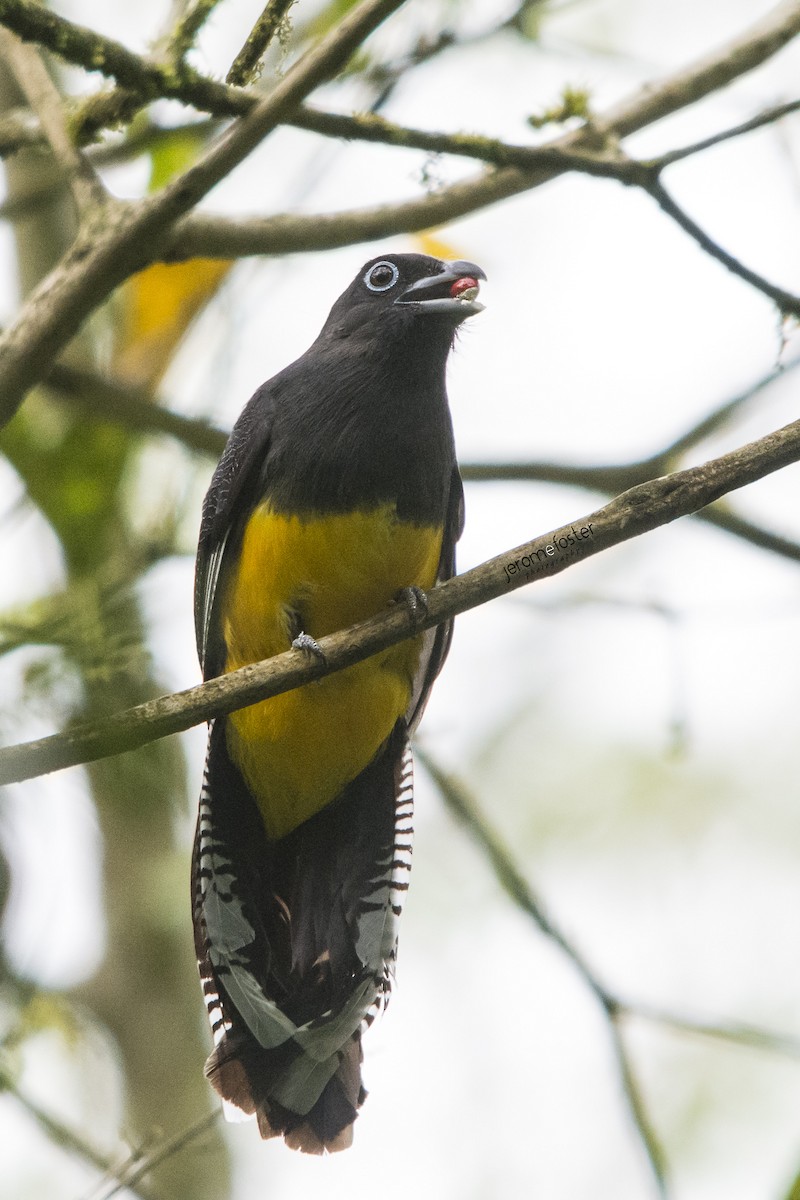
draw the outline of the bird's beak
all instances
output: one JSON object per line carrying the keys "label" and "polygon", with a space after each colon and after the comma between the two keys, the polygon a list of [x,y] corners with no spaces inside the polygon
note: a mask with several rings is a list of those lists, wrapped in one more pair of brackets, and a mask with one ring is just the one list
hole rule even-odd
{"label": "bird's beak", "polygon": [[476,300],[479,289],[479,280],[486,280],[486,274],[475,263],[459,260],[443,264],[443,271],[435,275],[426,277],[410,285],[394,303],[398,305],[413,305],[419,312],[435,314],[449,313],[464,318],[482,312],[485,307]]}

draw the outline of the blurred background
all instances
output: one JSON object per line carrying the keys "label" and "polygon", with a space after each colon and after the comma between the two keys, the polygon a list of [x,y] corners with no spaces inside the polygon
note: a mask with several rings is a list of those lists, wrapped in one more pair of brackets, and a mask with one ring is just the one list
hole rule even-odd
{"label": "blurred background", "polygon": [[[385,1197],[647,1200],[660,1194],[642,1135],[659,1147],[673,1200],[789,1200],[800,1195],[800,782],[798,778],[800,469],[791,467],[727,498],[730,510],[785,540],[778,545],[685,519],[463,616],[417,740],[432,770],[418,762],[415,868],[401,936],[397,985],[386,1017],[365,1037],[367,1100],[351,1151],[318,1161],[260,1141],[253,1124],[198,1123],[216,1107],[201,1073],[209,1039],[193,959],[187,878],[205,729],[118,757],[6,788],[0,797],[0,1153],[0,1197],[16,1200],[347,1198],[375,1188]],[[112,379],[173,411],[228,429],[255,388],[309,346],[334,300],[369,256],[396,249],[471,259],[486,269],[485,312],[464,326],[450,364],[449,389],[461,463],[627,464],[661,452],[729,400],[742,401],[671,463],[697,464],[797,418],[800,343],[770,301],[710,258],[641,191],[575,173],[431,232],[311,254],[153,268],[127,283],[84,327],[65,358],[71,374],[33,393],[0,438],[0,738],[8,745],[198,682],[192,623],[192,573],[200,506],[215,460],[177,438],[97,418],[105,402],[80,375]],[[403,125],[535,144],[559,131],[529,124],[562,106],[565,91],[585,93],[594,112],[722,45],[772,9],[760,0],[411,0],[314,104],[342,112],[372,109]],[[800,116],[795,114],[675,164],[664,178],[677,200],[714,239],[748,266],[789,291],[800,287]],[[342,141],[281,127],[203,205],[233,216],[331,212],[418,197],[476,173],[468,159]],[[46,154],[28,151],[7,158],[0,239],[0,322],[60,257],[72,233],[69,200]],[[589,513],[605,500],[565,469],[566,482],[469,481],[460,570]],[[731,127],[797,95],[800,47],[794,44],[731,86],[626,141],[630,154],[651,157]],[[156,140],[101,167],[114,195],[137,199],[192,161],[212,132],[198,127]],[[145,52],[175,17],[163,0],[108,6],[97,0],[61,0],[56,11]],[[191,62],[221,79],[262,7],[258,0],[224,0],[202,29]],[[350,6],[300,0],[260,84]],[[506,886],[512,865],[582,963],[543,933]],[[104,1175],[159,1154],[164,1158],[128,1189]],[[96,78],[59,66],[58,82],[72,97],[97,88]],[[12,113],[22,103],[10,72],[0,63],[0,106]],[[186,121],[184,108],[160,101],[149,114],[162,127]],[[450,802],[468,806],[473,825],[458,820],[431,773],[449,775]],[[612,1028],[597,991],[621,1007]],[[494,866],[479,831],[499,842]]]}

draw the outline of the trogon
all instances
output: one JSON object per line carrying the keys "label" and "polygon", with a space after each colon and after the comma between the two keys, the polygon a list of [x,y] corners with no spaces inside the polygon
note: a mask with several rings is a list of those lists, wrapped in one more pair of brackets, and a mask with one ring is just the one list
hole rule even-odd
{"label": "trogon", "polygon": [[[262,1138],[282,1135],[289,1146],[314,1154],[349,1146],[354,1121],[365,1094],[361,1081],[361,1034],[386,1002],[394,970],[398,920],[409,877],[412,833],[412,768],[409,739],[449,648],[452,628],[443,624],[332,675],[211,722],[193,860],[193,916],[200,973],[215,1044],[205,1074],[228,1106],[256,1116]],[[424,606],[424,592],[454,573],[455,546],[463,526],[463,498],[445,386],[446,361],[460,323],[483,308],[476,299],[483,270],[468,261],[447,262],[417,254],[386,254],[367,263],[337,301],[309,351],[260,387],[241,413],[214,474],[203,508],[196,569],[195,620],[203,677],[214,677],[298,646],[315,654],[317,639],[352,625],[398,602]]]}

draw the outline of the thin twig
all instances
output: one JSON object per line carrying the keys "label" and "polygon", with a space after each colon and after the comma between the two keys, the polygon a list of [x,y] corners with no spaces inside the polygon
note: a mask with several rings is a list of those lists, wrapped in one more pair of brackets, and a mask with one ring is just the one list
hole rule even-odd
{"label": "thin twig", "polygon": [[624,1002],[620,1000],[618,1004],[621,1015],[670,1027],[680,1032],[723,1041],[728,1044],[743,1046],[800,1060],[800,1038],[745,1023],[706,1020],[681,1014],[642,1002]]}
{"label": "thin twig", "polygon": [[800,318],[800,297],[786,291],[772,284],[763,277],[746,267],[737,259],[721,247],[699,226],[688,215],[674,200],[658,178],[643,187],[665,212],[690,236],[694,239],[703,250],[718,261],[734,274],[761,292],[775,303],[783,315],[792,315]]}
{"label": "thin twig", "polygon": [[136,1188],[142,1178],[159,1165],[184,1149],[200,1136],[211,1128],[218,1120],[221,1110],[215,1109],[198,1120],[186,1129],[166,1139],[146,1154],[132,1156],[128,1163],[115,1170],[113,1182],[97,1196],[95,1200],[109,1200],[123,1192]]}
{"label": "thin twig", "polygon": [[659,172],[676,162],[705,151],[731,139],[736,138],[777,122],[800,109],[800,100],[795,100],[767,108],[753,118],[698,141],[665,153],[650,161],[647,164]]}
{"label": "thin twig", "polygon": [[245,86],[252,82],[256,75],[260,62],[274,38],[280,31],[295,0],[268,0],[266,5],[228,71],[226,81],[228,85]]}
{"label": "thin twig", "polygon": [[605,1017],[620,1079],[630,1115],[648,1159],[651,1171],[661,1196],[666,1195],[663,1153],[641,1097],[630,1060],[617,1023],[618,1004],[614,996],[601,982],[582,954],[551,919],[543,903],[516,865],[507,849],[485,819],[465,785],[440,767],[425,750],[416,746],[416,756],[435,783],[447,806],[479,845],[503,889],[518,908],[532,918],[537,927],[559,947],[599,1003]]}
{"label": "thin twig", "polygon": [[710,506],[701,513],[697,514],[698,518],[759,548],[795,562],[800,562],[800,544],[792,539],[762,528],[749,521],[745,518],[729,510],[724,504]]}
{"label": "thin twig", "polygon": [[187,690],[142,704],[106,719],[32,742],[0,750],[0,785],[126,751],[183,730],[219,714],[228,713],[292,689],[353,664],[456,615],[548,575],[557,574],[581,560],[696,511],[730,491],[746,485],[800,459],[800,419],[767,436],[702,465],[638,485],[587,516],[507,552],[430,590],[425,617],[414,622],[404,606],[397,605],[351,628],[319,640],[325,661],[294,649]]}
{"label": "thin twig", "polygon": [[182,60],[194,44],[198,34],[220,0],[191,0],[178,20],[168,39],[167,49],[171,58],[178,61]]}
{"label": "thin twig", "polygon": [[724,401],[666,446],[659,454],[652,457],[650,461],[656,466],[666,466],[678,457],[724,427],[747,404],[778,380],[786,377],[800,367],[800,356],[769,371],[753,384],[738,394]]}
{"label": "thin twig", "polygon": [[630,1115],[646,1156],[660,1197],[664,1200],[668,1198],[667,1165],[664,1150],[659,1140],[646,1106],[633,1066],[624,1041],[616,1014],[609,1024],[609,1033],[623,1091]]}
{"label": "thin twig", "polygon": [[[10,1072],[0,1065],[0,1095],[5,1092],[13,1097],[42,1130],[50,1142],[85,1161],[109,1178],[119,1178],[115,1162],[57,1119],[53,1117],[22,1092]],[[133,1180],[132,1194],[143,1200],[153,1200],[149,1192],[136,1187]]]}

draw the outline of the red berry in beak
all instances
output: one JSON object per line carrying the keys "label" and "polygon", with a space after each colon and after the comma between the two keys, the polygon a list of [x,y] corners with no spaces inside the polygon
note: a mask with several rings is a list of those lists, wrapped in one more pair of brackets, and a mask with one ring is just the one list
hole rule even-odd
{"label": "red berry in beak", "polygon": [[453,298],[472,300],[478,295],[479,289],[478,281],[474,278],[466,276],[455,281],[451,286],[450,293]]}

